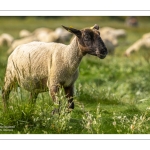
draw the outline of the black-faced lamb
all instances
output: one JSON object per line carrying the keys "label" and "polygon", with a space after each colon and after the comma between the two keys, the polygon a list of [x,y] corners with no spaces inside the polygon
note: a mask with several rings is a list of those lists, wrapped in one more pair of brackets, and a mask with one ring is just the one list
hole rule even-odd
{"label": "black-faced lamb", "polygon": [[56,101],[58,91],[60,87],[64,88],[65,93],[68,101],[68,107],[72,109],[74,108],[73,96],[74,94],[74,83],[78,77],[78,68],[81,61],[84,55],[88,54],[96,56],[101,59],[105,58],[107,54],[107,49],[105,45],[100,36],[99,27],[98,25],[94,25],[92,29],[91,28],[79,30],[71,27],[67,27],[63,26],[66,30],[74,34],[75,38],[71,42],[69,45],[63,45],[65,44],[50,42],[52,43],[38,42],[33,42],[26,44],[21,45],[16,48],[11,54],[8,59],[6,71],[4,84],[2,92],[2,97],[4,104],[4,108],[7,108],[8,104],[9,95],[12,89],[16,82],[17,82],[19,86],[25,89],[31,93],[31,102],[34,103],[39,93],[49,91],[50,94],[54,102]]}

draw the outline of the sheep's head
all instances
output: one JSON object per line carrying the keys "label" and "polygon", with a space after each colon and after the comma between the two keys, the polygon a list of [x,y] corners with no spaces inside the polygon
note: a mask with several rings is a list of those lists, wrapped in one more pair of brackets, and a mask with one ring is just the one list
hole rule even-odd
{"label": "sheep's head", "polygon": [[67,27],[63,26],[66,30],[74,34],[78,37],[79,46],[81,50],[84,55],[87,54],[93,55],[99,57],[100,59],[104,59],[106,57],[107,53],[107,49],[102,39],[101,39],[99,30],[99,26],[95,24],[93,27],[86,29],[81,30],[75,29],[71,27]]}

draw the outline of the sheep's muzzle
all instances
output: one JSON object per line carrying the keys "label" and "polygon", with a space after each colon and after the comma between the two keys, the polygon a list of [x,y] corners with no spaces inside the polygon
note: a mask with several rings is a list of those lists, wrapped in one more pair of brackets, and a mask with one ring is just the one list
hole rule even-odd
{"label": "sheep's muzzle", "polygon": [[107,53],[107,48],[103,48],[101,51],[97,50],[96,51],[97,58],[98,56],[100,59],[104,59],[106,57]]}
{"label": "sheep's muzzle", "polygon": [[107,50],[105,53],[101,53],[99,58],[102,59],[104,59],[106,57],[107,53]]}

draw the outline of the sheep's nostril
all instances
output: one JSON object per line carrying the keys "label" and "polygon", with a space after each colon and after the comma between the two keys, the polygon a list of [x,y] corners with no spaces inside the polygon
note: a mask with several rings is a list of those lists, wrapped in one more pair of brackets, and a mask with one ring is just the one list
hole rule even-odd
{"label": "sheep's nostril", "polygon": [[101,52],[101,54],[106,55],[107,55],[107,49],[103,49]]}

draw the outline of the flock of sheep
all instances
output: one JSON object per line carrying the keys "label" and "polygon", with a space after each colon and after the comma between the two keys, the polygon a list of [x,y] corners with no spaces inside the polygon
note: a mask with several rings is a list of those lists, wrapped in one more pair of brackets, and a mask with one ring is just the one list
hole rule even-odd
{"label": "flock of sheep", "polygon": [[[9,54],[19,45],[28,43],[34,41],[51,42],[63,42],[61,43],[67,42],[71,37],[73,35],[62,28],[57,28],[54,30],[48,28],[44,28],[44,27],[42,28],[38,28],[31,32],[25,29],[21,30],[19,33],[19,39],[15,39],[9,34],[5,33],[1,34],[0,39],[0,46],[4,45],[2,44],[8,44],[6,45],[10,47],[9,48],[7,52]],[[99,29],[101,36],[104,41],[109,52],[109,53],[113,53],[115,49],[115,48],[118,44],[118,38],[126,36],[126,33],[124,29],[116,29],[109,27],[104,27]]]}
{"label": "flock of sheep", "polygon": [[[20,31],[19,35],[21,39],[15,39],[10,35],[5,33],[0,36],[0,46],[6,43],[9,47],[7,53],[9,54],[5,77],[4,86],[2,92],[2,96],[4,104],[4,108],[6,109],[9,97],[9,94],[16,82],[22,87],[31,93],[31,101],[35,102],[38,94],[45,91],[49,91],[50,95],[51,95],[54,102],[57,101],[57,94],[60,87],[63,87],[65,91],[68,100],[69,108],[74,109],[73,94],[73,89],[74,83],[78,76],[78,67],[83,56],[87,54],[93,55],[103,59],[110,53],[114,53],[115,48],[118,44],[118,37],[125,37],[126,33],[124,29],[116,29],[109,27],[104,27],[99,29],[99,27],[96,23],[93,27],[80,30],[71,27],[67,27],[59,28],[52,30],[48,28],[39,28],[31,32],[25,29]],[[143,46],[150,47],[150,33],[142,35],[144,36],[136,42],[127,49],[125,53],[126,56],[129,56],[132,51],[137,51]],[[67,42],[71,38],[69,46],[61,43]]]}
{"label": "flock of sheep", "polygon": [[[6,44],[9,48],[7,52],[9,54],[19,45],[28,43],[33,41],[50,42],[62,42],[60,43],[68,42],[70,39],[72,35],[72,34],[68,32],[64,29],[60,27],[54,30],[47,28],[41,27],[43,28],[38,28],[31,32],[25,29],[24,29],[19,32],[19,39],[14,39],[10,34],[6,33],[1,34],[0,37],[0,46]],[[99,29],[101,36],[108,50],[109,54],[113,54],[115,50],[116,46],[118,46],[118,38],[122,37],[126,37],[126,31],[123,29],[117,29],[110,27],[103,27]],[[130,56],[131,52],[136,51],[138,51],[141,47],[150,48],[150,33],[147,33],[143,35],[141,39],[138,40],[126,50],[124,54],[126,56]]]}
{"label": "flock of sheep", "polygon": [[64,42],[70,38],[71,34],[65,30],[61,28],[57,28],[54,30],[47,28],[42,27],[44,28],[38,28],[33,31],[34,32],[27,31],[29,30],[24,29],[19,32],[19,37],[20,37],[19,39],[15,39],[9,34],[7,34],[5,33],[0,36],[0,46],[4,44],[6,44],[10,47],[9,48],[7,52],[9,54],[18,46],[22,44],[25,44],[33,41],[50,42]]}

